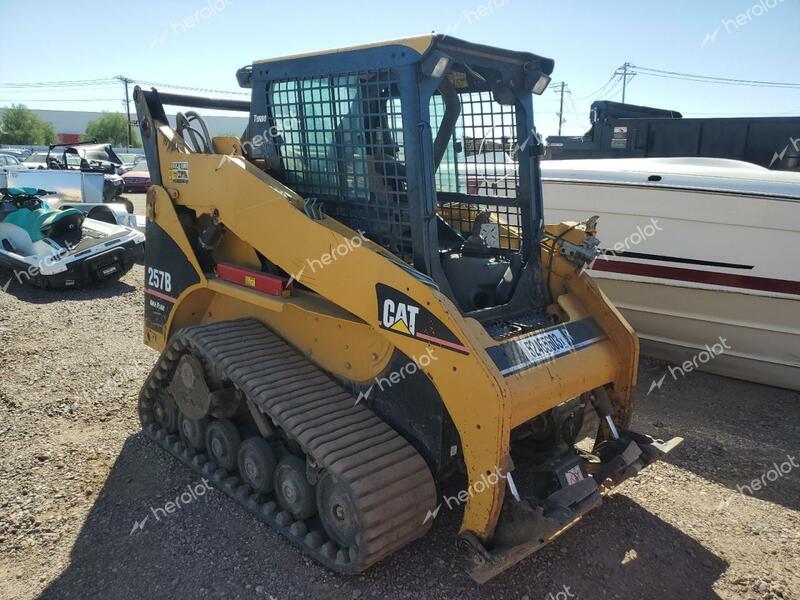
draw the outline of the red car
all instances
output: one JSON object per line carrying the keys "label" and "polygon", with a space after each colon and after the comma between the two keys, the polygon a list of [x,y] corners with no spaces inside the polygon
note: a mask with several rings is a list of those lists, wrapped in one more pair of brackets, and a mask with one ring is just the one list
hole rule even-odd
{"label": "red car", "polygon": [[146,162],[142,161],[134,166],[131,170],[122,175],[124,192],[146,192],[151,185],[150,174]]}

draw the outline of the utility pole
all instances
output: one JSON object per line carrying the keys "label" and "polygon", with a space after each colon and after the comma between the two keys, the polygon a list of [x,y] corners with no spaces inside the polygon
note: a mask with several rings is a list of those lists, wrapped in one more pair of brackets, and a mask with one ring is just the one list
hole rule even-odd
{"label": "utility pole", "polygon": [[623,105],[625,102],[626,96],[627,74],[628,63],[626,62],[623,66],[623,81],[622,100]]}
{"label": "utility pole", "polygon": [[131,123],[129,88],[129,84],[133,82],[130,79],[120,75],[115,78],[124,84],[125,97],[124,102],[126,107],[127,121],[127,149],[130,150],[132,134]]}
{"label": "utility pole", "polygon": [[554,88],[555,93],[560,93],[560,106],[558,114],[559,118],[558,135],[560,136],[562,132],[562,125],[564,121],[563,117],[564,101],[564,95],[566,87],[566,82],[561,82],[556,85],[561,87]]}
{"label": "utility pole", "polygon": [[[622,103],[625,103],[626,99],[626,90],[628,78],[628,68],[633,66],[631,63],[625,62],[622,67],[623,84],[622,93]],[[636,73],[631,73],[631,79],[635,74]]]}

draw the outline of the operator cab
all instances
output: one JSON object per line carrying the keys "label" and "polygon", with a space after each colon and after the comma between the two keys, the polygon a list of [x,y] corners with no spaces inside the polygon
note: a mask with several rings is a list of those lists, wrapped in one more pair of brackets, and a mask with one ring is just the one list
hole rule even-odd
{"label": "operator cab", "polygon": [[438,34],[339,51],[260,61],[236,73],[241,86],[252,88],[250,123],[241,144],[247,157],[308,200],[315,200],[324,212],[381,245],[452,299],[465,315],[477,317],[493,334],[504,335],[539,326],[549,318],[543,311],[547,301],[541,284],[539,246],[543,222],[539,160],[541,145],[534,129],[532,94],[545,91],[554,61],[528,53],[498,50]]}

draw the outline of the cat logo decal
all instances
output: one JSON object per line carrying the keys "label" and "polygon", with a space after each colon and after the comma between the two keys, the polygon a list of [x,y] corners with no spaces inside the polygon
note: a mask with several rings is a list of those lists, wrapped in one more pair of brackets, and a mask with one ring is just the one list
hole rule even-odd
{"label": "cat logo decal", "polygon": [[395,289],[383,284],[377,284],[376,289],[378,304],[378,324],[380,328],[464,354],[469,354],[469,350],[447,326],[428,310],[415,304],[410,297]]}

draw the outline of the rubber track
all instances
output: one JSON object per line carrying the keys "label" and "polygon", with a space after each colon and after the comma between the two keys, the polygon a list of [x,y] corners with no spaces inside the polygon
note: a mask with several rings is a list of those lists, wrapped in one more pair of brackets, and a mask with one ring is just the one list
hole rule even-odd
{"label": "rubber track", "polygon": [[[139,412],[144,431],[172,454],[204,476],[258,517],[278,530],[324,565],[341,572],[358,573],[422,535],[429,529],[432,519],[426,520],[427,512],[435,507],[436,491],[431,473],[423,459],[411,445],[363,404],[356,405],[353,395],[282,339],[252,318],[185,328],[176,333],[149,375],[139,396]],[[208,457],[185,446],[178,436],[160,428],[153,415],[153,402],[159,392],[167,386],[182,355],[190,351],[217,370],[216,375],[233,383],[295,441],[325,470],[349,486],[360,518],[361,533],[354,548],[340,548],[328,537],[317,518],[307,521],[296,520],[287,512],[281,511],[272,494],[266,496],[255,494],[236,474],[223,470]]]}

